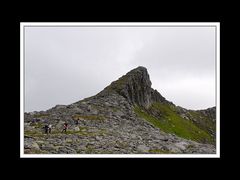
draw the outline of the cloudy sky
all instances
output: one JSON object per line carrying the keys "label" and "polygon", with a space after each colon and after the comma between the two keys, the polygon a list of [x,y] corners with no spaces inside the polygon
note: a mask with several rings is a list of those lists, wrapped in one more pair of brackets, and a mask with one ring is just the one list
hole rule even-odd
{"label": "cloudy sky", "polygon": [[132,69],[141,66],[147,67],[152,83],[152,87],[157,90],[167,99],[175,104],[188,109],[202,109],[215,106],[215,27],[25,27],[25,112],[46,110],[58,104],[70,104],[82,99],[96,94],[112,82]]}

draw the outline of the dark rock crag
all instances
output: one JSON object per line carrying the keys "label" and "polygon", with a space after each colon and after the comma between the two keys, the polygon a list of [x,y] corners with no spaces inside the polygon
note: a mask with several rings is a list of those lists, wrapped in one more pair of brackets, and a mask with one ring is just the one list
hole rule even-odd
{"label": "dark rock crag", "polygon": [[141,66],[137,68],[132,70],[125,75],[118,79],[118,80],[113,82],[101,92],[100,93],[100,94],[104,94],[111,93],[114,91],[127,99],[127,101],[131,104],[136,104],[144,107],[148,107],[154,102],[167,102],[169,103],[158,91],[151,88],[152,83],[151,82],[146,68]]}

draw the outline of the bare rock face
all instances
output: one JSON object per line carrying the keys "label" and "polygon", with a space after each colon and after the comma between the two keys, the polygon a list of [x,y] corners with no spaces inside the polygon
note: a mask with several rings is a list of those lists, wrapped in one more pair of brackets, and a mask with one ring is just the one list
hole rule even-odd
{"label": "bare rock face", "polygon": [[202,113],[204,115],[209,117],[214,121],[216,121],[216,107],[211,107],[213,108],[209,108],[204,110],[199,110],[198,112]]}
{"label": "bare rock face", "polygon": [[101,92],[99,93],[102,94],[106,94],[114,92],[119,94],[126,98],[127,99],[129,103],[134,104],[145,107],[149,107],[153,102],[167,102],[165,99],[158,91],[151,88],[151,84],[152,84],[150,80],[149,75],[146,68],[141,66],[140,66],[135,69],[132,70],[125,75],[118,79],[118,80],[113,82]]}

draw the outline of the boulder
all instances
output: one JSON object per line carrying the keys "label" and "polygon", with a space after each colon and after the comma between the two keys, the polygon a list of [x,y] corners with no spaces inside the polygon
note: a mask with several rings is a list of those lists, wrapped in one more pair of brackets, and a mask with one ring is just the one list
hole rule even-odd
{"label": "boulder", "polygon": [[74,127],[74,131],[80,131],[80,128],[78,127]]}
{"label": "boulder", "polygon": [[97,136],[94,138],[98,141],[102,140],[102,137],[98,136]]}
{"label": "boulder", "polygon": [[145,145],[140,145],[136,148],[141,152],[147,153],[147,152],[151,149]]}
{"label": "boulder", "polygon": [[188,147],[189,143],[183,141],[181,142],[175,143],[175,146],[181,150],[184,150]]}
{"label": "boulder", "polygon": [[31,149],[40,150],[39,145],[31,139],[32,140],[28,140],[26,141],[25,139],[24,144],[24,148],[27,149]]}
{"label": "boulder", "polygon": [[56,105],[54,108],[58,110],[58,109],[62,109],[66,108],[66,105]]}

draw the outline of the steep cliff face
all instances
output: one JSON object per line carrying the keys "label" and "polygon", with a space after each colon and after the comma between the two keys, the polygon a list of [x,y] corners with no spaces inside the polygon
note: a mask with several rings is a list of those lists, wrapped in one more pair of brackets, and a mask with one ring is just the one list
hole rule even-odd
{"label": "steep cliff face", "polygon": [[[214,112],[212,109],[197,111],[192,111],[176,106],[172,103],[166,100],[158,91],[151,88],[151,82],[146,67],[139,67],[129,72],[125,75],[113,82],[102,91],[96,95],[79,101],[69,105],[58,105],[46,111],[30,113],[25,113],[24,122],[24,153],[45,154],[51,153],[56,154],[68,153],[75,154],[141,154],[146,153],[150,154],[175,153],[196,153],[207,154],[216,152],[215,145],[215,129]],[[44,134],[43,127],[47,124],[51,124],[53,127],[51,134]],[[70,125],[67,133],[62,133],[62,128],[65,121]]]}
{"label": "steep cliff face", "polygon": [[158,91],[151,88],[151,83],[149,75],[146,68],[141,66],[137,68],[132,70],[125,75],[120,78],[116,81],[113,82],[101,92],[100,93],[100,94],[109,93],[115,92],[121,95],[127,99],[129,103],[145,107],[149,107],[153,102],[166,102],[171,103],[167,101],[166,100]]}

